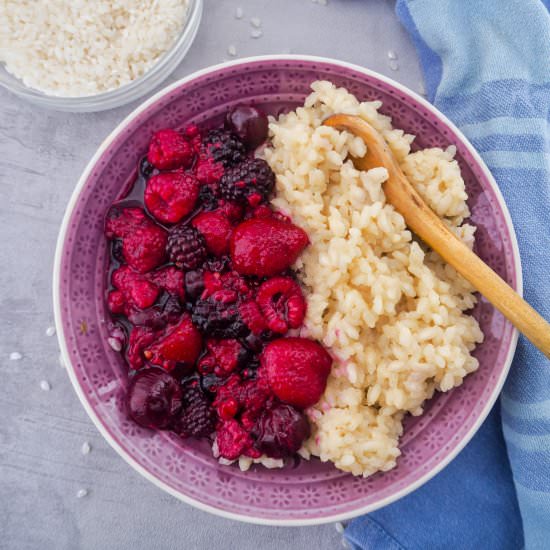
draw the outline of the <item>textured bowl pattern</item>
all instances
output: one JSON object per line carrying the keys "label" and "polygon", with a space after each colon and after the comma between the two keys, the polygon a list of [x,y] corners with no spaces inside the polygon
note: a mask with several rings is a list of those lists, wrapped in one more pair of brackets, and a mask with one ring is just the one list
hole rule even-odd
{"label": "textured bowl pattern", "polygon": [[347,66],[313,60],[277,59],[248,62],[219,68],[170,88],[119,130],[90,170],[72,209],[58,257],[59,281],[58,319],[70,362],[71,375],[90,414],[122,455],[167,490],[206,509],[250,521],[273,523],[304,523],[328,521],[376,508],[422,480],[446,461],[471,433],[507,367],[507,356],[515,341],[513,328],[483,299],[474,310],[487,340],[474,352],[480,361],[480,371],[467,378],[462,386],[447,394],[439,394],[427,405],[425,415],[407,421],[397,468],[365,479],[350,476],[316,460],[290,465],[279,471],[255,467],[245,474],[236,467],[221,466],[213,459],[207,442],[184,442],[171,434],[144,430],[127,418],[125,407],[126,374],[121,357],[107,345],[105,296],[108,252],[103,234],[103,219],[108,206],[124,192],[153,131],[163,127],[180,127],[189,123],[214,123],[233,104],[252,101],[272,114],[296,106],[308,93],[311,81],[327,78],[353,92],[360,100],[383,100],[382,112],[392,117],[394,126],[416,135],[415,148],[457,145],[457,158],[466,182],[473,222],[477,227],[477,253],[512,285],[517,283],[513,236],[492,185],[483,169],[452,129],[419,101],[389,83]]}

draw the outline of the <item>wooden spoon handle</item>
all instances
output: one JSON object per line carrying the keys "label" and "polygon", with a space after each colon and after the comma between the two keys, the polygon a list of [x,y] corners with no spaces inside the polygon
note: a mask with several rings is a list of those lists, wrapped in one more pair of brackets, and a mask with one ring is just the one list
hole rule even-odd
{"label": "wooden spoon handle", "polygon": [[386,192],[388,199],[403,216],[408,226],[447,262],[451,265],[499,310],[522,333],[550,359],[550,324],[541,316],[500,277],[445,226],[437,215],[425,204],[412,187],[408,184],[414,194],[407,199],[405,195],[410,190],[391,185],[391,193]]}
{"label": "wooden spoon handle", "polygon": [[395,160],[391,151],[382,136],[366,122],[358,117],[346,115],[333,115],[323,123],[327,125],[347,130],[363,138],[367,146],[367,154],[362,158],[353,160],[358,169],[367,169],[377,166],[384,166],[388,171],[389,176],[383,187],[386,198],[404,218],[409,228],[451,265],[499,310],[522,333],[550,359],[550,324],[525,301],[496,273],[462,242],[429,207],[408,180]]}

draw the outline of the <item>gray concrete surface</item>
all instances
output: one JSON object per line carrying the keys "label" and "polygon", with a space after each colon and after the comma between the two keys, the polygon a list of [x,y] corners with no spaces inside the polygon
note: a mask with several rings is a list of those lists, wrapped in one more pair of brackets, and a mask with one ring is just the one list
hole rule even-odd
{"label": "gray concrete surface", "polygon": [[[0,548],[9,550],[172,549],[240,550],[265,549],[327,550],[341,547],[341,538],[332,525],[303,528],[281,528],[253,526],[219,518],[197,510],[165,494],[132,470],[104,441],[83,410],[58,359],[57,337],[46,336],[46,329],[53,325],[51,289],[53,256],[58,229],[67,202],[81,171],[105,136],[138,103],[102,113],[88,114],[67,114],[38,109],[0,89],[0,306],[2,325],[0,336]],[[239,56],[273,53],[304,53],[328,56],[360,64],[390,76],[419,91],[422,80],[413,47],[394,14],[392,0],[330,0],[327,7],[308,0],[205,0],[205,13],[197,39],[187,57],[169,81],[228,58],[227,47],[233,43]],[[263,36],[257,39],[250,38],[250,17],[261,17]],[[399,71],[392,70],[387,53],[391,48],[398,53]],[[246,18],[238,21],[234,16],[237,5],[242,7]],[[88,456],[81,453],[81,445],[88,440],[92,449]],[[43,379],[51,383],[51,391],[40,389]],[[75,497],[82,487],[90,492],[85,498]],[[21,360],[10,360],[11,352],[23,354]]]}

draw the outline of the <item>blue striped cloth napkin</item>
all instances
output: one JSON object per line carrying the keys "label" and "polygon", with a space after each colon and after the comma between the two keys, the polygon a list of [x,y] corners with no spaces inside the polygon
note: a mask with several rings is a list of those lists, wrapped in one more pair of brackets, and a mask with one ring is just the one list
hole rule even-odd
{"label": "blue striped cloth napkin", "polygon": [[[518,237],[523,268],[525,298],[546,318],[550,315],[550,0],[397,0],[397,15],[411,35],[419,54],[430,101],[458,125],[480,153],[498,182],[511,213]],[[350,523],[345,532],[346,538],[354,549],[394,550],[409,549],[550,549],[550,362],[525,339],[520,336],[517,352],[501,399],[472,441],[446,469],[417,491],[394,504]]]}

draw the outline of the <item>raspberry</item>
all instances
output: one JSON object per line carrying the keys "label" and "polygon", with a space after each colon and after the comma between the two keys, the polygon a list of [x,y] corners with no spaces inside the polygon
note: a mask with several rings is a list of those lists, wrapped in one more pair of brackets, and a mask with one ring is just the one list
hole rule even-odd
{"label": "raspberry", "polygon": [[195,217],[192,221],[192,225],[197,228],[204,238],[208,251],[216,256],[222,256],[229,252],[229,242],[231,235],[232,227],[227,217],[220,213],[216,212],[204,212]]}
{"label": "raspberry", "polygon": [[237,338],[244,335],[248,330],[239,313],[238,306],[234,301],[230,302],[224,301],[226,294],[220,294],[233,291],[218,291],[207,299],[199,299],[196,303],[192,313],[192,319],[195,324],[204,334],[214,338],[223,338],[228,339]]}
{"label": "raspberry", "polygon": [[204,437],[209,435],[214,431],[217,420],[216,412],[211,405],[199,386],[198,381],[193,380],[183,384],[183,407],[179,416],[173,424],[174,431],[183,437]]}
{"label": "raspberry", "polygon": [[292,265],[309,242],[307,235],[302,229],[290,223],[286,223],[276,219],[253,218],[242,223],[235,228],[232,235],[230,244],[231,256],[235,270],[244,275],[254,275],[260,277],[270,277],[281,273]]}
{"label": "raspberry", "polygon": [[266,321],[268,329],[276,333],[284,334],[290,329],[295,329],[300,327],[304,319],[306,311],[306,303],[298,283],[289,277],[275,277],[262,283],[257,293],[256,300]]}
{"label": "raspberry", "polygon": [[200,266],[206,258],[206,245],[203,237],[196,228],[181,225],[175,227],[168,236],[167,250],[170,260],[178,267],[191,270]]}
{"label": "raspberry", "polygon": [[197,143],[200,147],[200,140],[201,138],[199,128],[194,124],[189,124],[191,125],[187,126],[183,132],[186,137],[190,139],[193,144],[195,139],[198,139]]}
{"label": "raspberry", "polygon": [[251,300],[239,304],[239,312],[243,320],[246,325],[254,335],[260,335],[267,327],[266,321],[263,316],[257,303]]}
{"label": "raspberry", "polygon": [[110,208],[106,218],[105,233],[108,239],[122,238],[121,250],[116,253],[135,270],[141,273],[148,272],[164,262],[165,256],[165,248],[168,234],[144,213],[143,209],[135,207],[124,207],[116,205]]}
{"label": "raspberry", "polygon": [[200,359],[198,366],[198,371],[202,374],[206,374],[214,372],[217,376],[226,377],[236,369],[242,359],[245,355],[244,349],[238,341],[234,339],[225,339],[217,340],[211,339],[206,342],[207,354]]}
{"label": "raspberry", "polygon": [[222,199],[218,201],[218,207],[217,211],[227,217],[231,223],[237,223],[243,220],[244,213],[244,209],[242,205]]}
{"label": "raspberry", "polygon": [[282,338],[269,343],[261,354],[261,359],[260,375],[265,378],[276,396],[283,401],[298,408],[303,409],[313,405],[318,401],[325,389],[332,362],[331,357],[321,345],[314,341],[301,338]]}
{"label": "raspberry", "polygon": [[244,160],[246,153],[245,145],[232,133],[226,130],[215,129],[209,131],[204,140],[203,146],[208,156],[212,158],[216,163],[220,163],[226,168],[235,165]]}
{"label": "raspberry", "polygon": [[184,275],[182,271],[173,266],[169,266],[164,268],[157,270],[147,274],[146,278],[158,287],[170,294],[178,297],[182,303],[185,299],[184,280]]}
{"label": "raspberry", "polygon": [[242,381],[238,374],[232,374],[224,385],[219,387],[213,405],[218,411],[221,416],[228,403],[236,402],[238,406],[233,416],[240,416],[240,421],[244,428],[251,430],[262,411],[272,401],[271,392],[264,382],[259,380],[250,380]]}
{"label": "raspberry", "polygon": [[238,402],[234,399],[229,399],[220,405],[218,412],[219,415],[222,420],[228,420],[236,415],[238,411]]}
{"label": "raspberry", "polygon": [[167,234],[165,230],[153,224],[136,229],[134,233],[127,235],[123,240],[122,251],[124,259],[132,268],[141,273],[145,273],[157,267],[164,262],[166,255]]}
{"label": "raspberry", "polygon": [[[231,291],[234,297],[233,302],[238,298],[242,299],[246,299],[250,297],[252,293],[246,281],[236,271],[231,271],[224,273],[205,271],[203,280],[204,288],[201,298],[206,299],[216,294],[221,297],[220,291]],[[224,293],[225,297],[229,295],[229,293]]]}
{"label": "raspberry", "polygon": [[127,397],[129,412],[132,418],[141,426],[154,429],[162,429],[168,427],[172,420],[179,411],[182,405],[182,392],[178,381],[166,372],[155,368],[148,368],[136,373],[130,383]]}
{"label": "raspberry", "polygon": [[[135,272],[129,266],[123,266],[114,271],[111,278],[113,286],[117,289],[109,294],[108,302],[110,308],[113,313],[120,313],[127,314],[129,307],[134,306],[140,309],[144,309],[153,305],[159,294],[159,289],[157,285],[147,280],[145,276]],[[122,300],[119,299],[122,295]]]}
{"label": "raspberry", "polygon": [[251,213],[251,217],[256,218],[270,218],[274,217],[274,213],[272,209],[266,204],[262,204],[253,209]]}
{"label": "raspberry", "polygon": [[238,374],[233,374],[228,378],[227,378],[224,384],[220,386],[216,397],[212,405],[217,408],[224,402],[230,399],[234,399],[238,404],[242,401],[241,394],[241,380]]}
{"label": "raspberry", "polygon": [[145,362],[143,354],[144,349],[148,346],[155,340],[156,334],[154,330],[148,327],[134,326],[131,331],[128,344],[126,355],[127,360],[131,368],[137,370],[142,368]]}
{"label": "raspberry", "polygon": [[267,163],[261,159],[249,159],[236,166],[227,170],[220,180],[220,190],[221,194],[225,199],[245,204],[253,204],[257,205],[259,202],[267,200],[273,189],[275,182],[275,177],[273,172]]}
{"label": "raspberry", "polygon": [[182,167],[187,168],[193,160],[194,152],[190,142],[173,129],[163,129],[154,133],[150,143],[147,158],[152,165],[161,170],[169,170]]}
{"label": "raspberry", "polygon": [[209,185],[216,184],[222,176],[224,172],[224,166],[220,162],[216,162],[212,157],[208,156],[205,152],[201,152],[195,167],[195,174],[200,183]]}
{"label": "raspberry", "polygon": [[115,290],[108,293],[107,301],[108,309],[114,314],[127,315],[128,308],[127,299],[123,292],[119,290]]}
{"label": "raspberry", "polygon": [[183,284],[184,277],[182,272],[173,267],[169,267],[145,274],[136,273],[128,266],[122,266],[112,273],[111,280],[115,290],[109,294],[108,302],[111,310],[114,314],[121,313],[127,315],[132,308],[144,309],[153,305],[157,299],[162,289],[171,294],[176,296],[183,301],[185,297]]}
{"label": "raspberry", "polygon": [[161,339],[156,342],[144,351],[144,356],[153,364],[158,365],[169,371],[175,368],[177,363],[184,363],[188,365],[194,364],[202,349],[202,338],[199,332],[190,319],[186,314],[179,323],[174,327]]}
{"label": "raspberry", "polygon": [[247,431],[234,419],[228,419],[218,427],[216,437],[217,444],[220,456],[228,460],[235,460],[253,446],[253,440]]}
{"label": "raspberry", "polygon": [[177,171],[161,173],[151,177],[147,183],[144,195],[144,201],[150,213],[159,221],[163,223],[176,223],[180,221],[194,209],[199,193],[199,183],[194,175],[179,170]]}
{"label": "raspberry", "polygon": [[205,271],[203,275],[203,291],[200,298],[205,299],[211,297],[215,292],[225,289],[221,274],[217,272]]}
{"label": "raspberry", "polygon": [[243,409],[241,416],[241,424],[248,430],[252,429],[261,413],[265,408],[270,406],[273,400],[272,394],[269,389],[265,386],[261,380],[248,380],[243,383],[242,397],[240,403]]}
{"label": "raspberry", "polygon": [[304,440],[308,438],[310,434],[310,426],[304,415],[288,404],[276,404],[270,408],[265,409],[257,421],[251,432],[252,436],[255,440],[255,446],[263,453],[273,458],[282,458],[293,455],[299,450]]}
{"label": "raspberry", "polygon": [[106,217],[105,226],[105,231],[106,237],[110,239],[123,238],[130,234],[140,227],[146,226],[150,223],[153,223],[142,208],[136,207],[125,207],[118,205],[113,205],[109,210]]}

